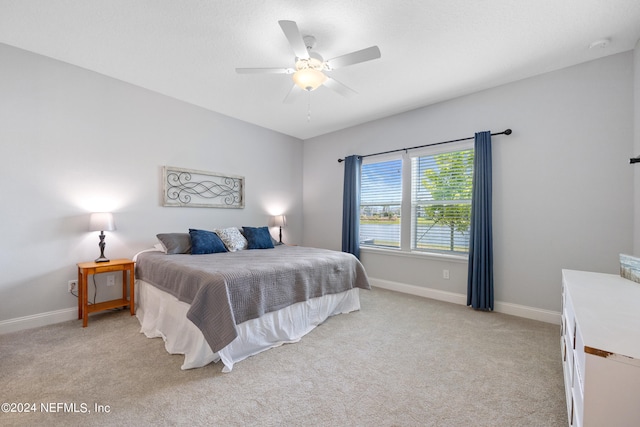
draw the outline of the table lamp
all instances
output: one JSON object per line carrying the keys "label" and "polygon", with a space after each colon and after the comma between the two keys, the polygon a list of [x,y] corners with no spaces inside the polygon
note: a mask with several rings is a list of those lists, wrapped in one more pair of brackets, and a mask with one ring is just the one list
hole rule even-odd
{"label": "table lamp", "polygon": [[116,229],[112,213],[92,213],[90,217],[90,231],[100,231],[99,239],[100,256],[94,261],[97,263],[105,262],[109,262],[109,259],[106,258],[104,254],[105,244],[105,238],[104,231],[112,231]]}
{"label": "table lamp", "polygon": [[286,224],[286,216],[284,215],[276,215],[273,220],[274,226],[280,227],[279,228],[279,243],[282,244],[282,228],[287,225]]}

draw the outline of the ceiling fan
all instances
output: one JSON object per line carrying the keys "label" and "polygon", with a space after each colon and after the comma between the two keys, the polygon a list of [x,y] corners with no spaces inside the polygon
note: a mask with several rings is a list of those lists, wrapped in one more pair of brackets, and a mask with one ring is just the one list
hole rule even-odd
{"label": "ceiling fan", "polygon": [[291,46],[295,55],[295,66],[291,68],[236,68],[236,72],[240,74],[257,74],[262,73],[285,74],[291,74],[295,83],[283,102],[288,103],[293,102],[299,94],[305,91],[310,92],[323,85],[348,98],[358,93],[329,76],[327,72],[343,67],[379,58],[381,54],[379,48],[375,46],[356,51],[327,60],[317,53],[312,51],[316,42],[315,37],[308,35],[302,36],[295,21],[281,20],[279,24]]}

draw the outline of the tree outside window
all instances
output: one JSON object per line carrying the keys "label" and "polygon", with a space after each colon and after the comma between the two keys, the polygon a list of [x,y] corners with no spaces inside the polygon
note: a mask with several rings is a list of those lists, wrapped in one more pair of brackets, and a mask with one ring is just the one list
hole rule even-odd
{"label": "tree outside window", "polygon": [[416,217],[416,223],[413,249],[424,250],[433,250],[457,252],[468,252],[468,240],[470,225],[473,170],[473,150],[465,150],[444,153],[416,158],[414,162],[414,200],[412,204],[415,208]]}

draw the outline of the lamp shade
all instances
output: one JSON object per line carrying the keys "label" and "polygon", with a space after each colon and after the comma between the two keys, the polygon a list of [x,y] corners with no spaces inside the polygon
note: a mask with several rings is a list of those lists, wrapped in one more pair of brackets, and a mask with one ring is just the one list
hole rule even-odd
{"label": "lamp shade", "polygon": [[296,85],[303,89],[303,90],[310,91],[314,90],[325,82],[327,78],[325,74],[318,70],[311,68],[304,68],[295,72],[292,77]]}
{"label": "lamp shade", "polygon": [[90,221],[89,228],[90,231],[112,231],[116,229],[112,213],[92,213],[90,217]]}
{"label": "lamp shade", "polygon": [[286,226],[286,216],[284,215],[275,215],[273,219],[273,225],[277,227],[282,227]]}

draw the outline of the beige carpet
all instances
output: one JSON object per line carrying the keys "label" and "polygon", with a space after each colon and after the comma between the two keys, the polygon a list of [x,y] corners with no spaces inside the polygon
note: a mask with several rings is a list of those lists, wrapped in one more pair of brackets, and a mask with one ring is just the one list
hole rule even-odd
{"label": "beige carpet", "polygon": [[[125,311],[101,313],[91,316],[88,328],[83,329],[79,320],[0,336],[0,402],[36,405],[35,413],[0,413],[0,425],[120,425],[303,426],[563,426],[567,424],[559,346],[559,326],[493,313],[477,312],[465,307],[378,289],[361,292],[362,311],[333,317],[297,343],[273,349],[236,364],[232,373],[222,374],[220,363],[189,371],[180,370],[183,356],[167,354],[161,339],[148,339],[139,333],[139,322]],[[96,405],[102,405],[103,413],[95,412]],[[42,404],[51,411],[44,414]]]}

